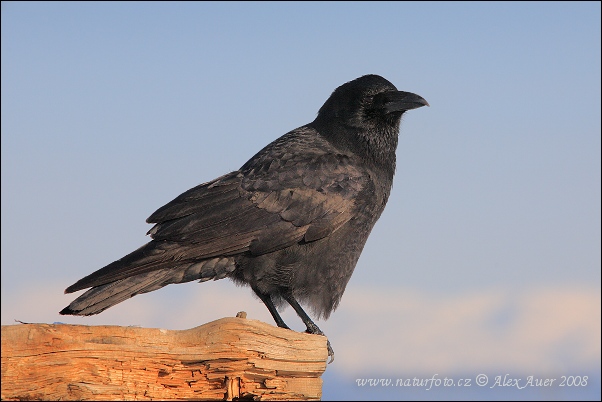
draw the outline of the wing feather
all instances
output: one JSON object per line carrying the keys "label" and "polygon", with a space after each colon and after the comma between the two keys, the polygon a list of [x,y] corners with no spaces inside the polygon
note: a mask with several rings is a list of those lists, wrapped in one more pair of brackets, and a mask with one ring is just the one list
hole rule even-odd
{"label": "wing feather", "polygon": [[309,242],[321,239],[334,232],[352,218],[356,212],[354,201],[369,181],[369,174],[359,170],[349,157],[336,152],[326,141],[307,128],[301,128],[282,137],[260,152],[239,170],[188,190],[152,214],[146,221],[155,225],[148,233],[153,240],[137,250],[82,279],[65,291],[71,292],[162,269],[194,263],[207,259],[249,252],[254,255],[260,255],[289,247],[302,241]]}

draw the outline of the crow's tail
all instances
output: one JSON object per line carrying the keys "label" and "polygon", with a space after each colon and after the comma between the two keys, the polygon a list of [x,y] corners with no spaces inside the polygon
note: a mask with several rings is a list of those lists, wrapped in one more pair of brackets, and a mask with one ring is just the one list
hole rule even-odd
{"label": "crow's tail", "polygon": [[156,270],[136,275],[93,287],[81,295],[59,313],[63,315],[92,315],[97,314],[112,306],[138,294],[145,293],[156,290],[172,283],[182,283],[197,280],[201,282],[212,279],[216,280],[224,278],[236,268],[233,258],[214,258],[186,265]]}

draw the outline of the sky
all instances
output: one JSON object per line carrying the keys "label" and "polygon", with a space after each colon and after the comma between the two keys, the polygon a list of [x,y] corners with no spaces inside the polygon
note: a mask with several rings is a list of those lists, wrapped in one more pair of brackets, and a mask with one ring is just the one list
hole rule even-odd
{"label": "sky", "polygon": [[[601,13],[599,2],[443,3],[353,3],[1,2],[1,322],[60,322],[85,325],[135,325],[183,330],[245,310],[249,318],[274,323],[267,310],[248,288],[237,287],[227,280],[176,285],[132,298],[94,317],[59,316],[58,312],[75,298],[62,290],[81,278],[148,242],[146,217],[185,190],[239,168],[261,148],[288,131],[308,123],[335,88],[364,74],[380,74],[401,89],[422,95],[431,106],[410,111],[402,119],[396,175],[388,205],[371,234],[339,306],[328,321],[317,321],[335,349],[336,359],[324,373],[323,400],[336,399],[600,399],[601,329]],[[472,378],[471,387],[393,387],[360,385],[361,379]],[[586,378],[578,387],[494,387],[496,377],[506,375],[527,382],[527,378]],[[305,329],[290,308],[282,316],[294,330]],[[486,386],[475,385],[480,374],[489,376]]]}

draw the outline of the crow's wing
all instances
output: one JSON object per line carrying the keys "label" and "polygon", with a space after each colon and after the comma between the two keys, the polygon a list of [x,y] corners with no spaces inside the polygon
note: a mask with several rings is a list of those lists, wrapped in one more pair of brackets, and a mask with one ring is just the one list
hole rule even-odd
{"label": "crow's wing", "polygon": [[188,190],[152,214],[146,222],[157,223],[148,233],[154,240],[121,259],[97,271],[68,288],[69,292],[103,284],[136,275],[206,259],[231,256],[245,252],[260,255],[288,247],[299,242],[311,242],[328,236],[354,216],[356,195],[370,185],[369,176],[352,163],[350,157],[335,152],[326,141],[314,135],[308,137],[306,132],[296,130],[282,137],[261,151],[239,170]]}

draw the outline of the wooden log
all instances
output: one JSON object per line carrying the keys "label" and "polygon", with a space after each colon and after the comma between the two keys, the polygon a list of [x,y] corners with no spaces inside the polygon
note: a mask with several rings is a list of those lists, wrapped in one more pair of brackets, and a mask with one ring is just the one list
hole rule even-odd
{"label": "wooden log", "polygon": [[231,400],[235,398],[259,400],[319,400],[321,396],[321,374],[325,371],[327,355],[326,338],[279,328],[259,321],[233,317],[220,319],[189,330],[172,330],[132,327],[53,324],[29,324],[1,326],[1,400],[186,400]]}

